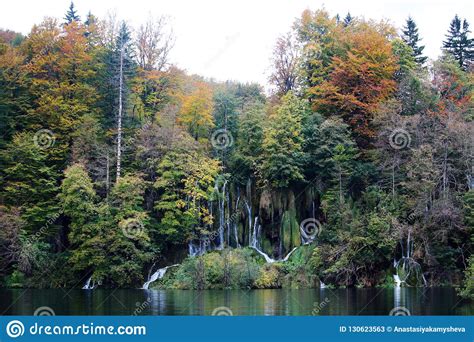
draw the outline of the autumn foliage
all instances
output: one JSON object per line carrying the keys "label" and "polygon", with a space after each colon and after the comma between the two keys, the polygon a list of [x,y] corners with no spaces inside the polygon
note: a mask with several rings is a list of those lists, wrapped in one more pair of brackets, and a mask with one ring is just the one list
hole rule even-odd
{"label": "autumn foliage", "polygon": [[[323,25],[325,32],[330,37],[320,37],[316,42],[320,40],[319,51],[314,57],[321,61],[310,61],[314,65],[324,63],[328,64],[319,71],[321,77],[311,76],[317,82],[311,85],[308,91],[313,100],[312,104],[314,110],[330,115],[340,115],[353,130],[360,145],[367,145],[375,136],[375,132],[372,126],[373,115],[377,110],[380,103],[387,98],[395,89],[396,82],[392,78],[397,68],[396,59],[393,54],[391,44],[388,37],[392,32],[391,28],[383,23],[377,24],[372,22],[358,21],[346,26],[328,18],[326,12],[321,12],[312,18],[316,26]],[[308,14],[305,14],[302,19],[308,27]],[[314,37],[308,44],[315,44]]]}

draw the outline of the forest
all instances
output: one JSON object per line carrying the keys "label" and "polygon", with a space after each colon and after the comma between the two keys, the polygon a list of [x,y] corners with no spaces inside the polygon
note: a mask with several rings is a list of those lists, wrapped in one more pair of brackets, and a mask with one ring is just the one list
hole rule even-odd
{"label": "forest", "polygon": [[270,65],[269,91],[261,85],[231,81],[222,82],[187,73],[175,66],[169,58],[175,39],[166,17],[151,17],[137,28],[115,17],[80,16],[72,3],[63,19],[46,18],[25,36],[3,27],[0,34],[0,286],[26,288],[138,288],[152,286],[177,289],[360,287],[393,286],[455,286],[463,297],[474,299],[474,114],[473,97],[474,43],[467,20],[456,15],[446,30],[439,58],[432,60],[426,57],[415,19],[409,17],[400,29],[385,21],[329,14],[325,9],[305,10],[275,43]]}

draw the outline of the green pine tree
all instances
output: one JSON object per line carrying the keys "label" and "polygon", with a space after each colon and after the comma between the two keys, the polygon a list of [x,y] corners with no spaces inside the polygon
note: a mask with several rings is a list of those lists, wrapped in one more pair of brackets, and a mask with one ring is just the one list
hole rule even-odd
{"label": "green pine tree", "polygon": [[[51,156],[48,150],[40,148],[35,142],[35,134],[27,132],[23,132],[15,135],[11,143],[0,154],[0,160],[5,163],[2,167],[4,176],[5,187],[0,195],[6,205],[10,206],[23,207],[22,218],[27,222],[26,229],[30,234],[38,231],[44,226],[48,218],[56,216],[59,210],[57,203],[56,195],[58,191],[57,184],[58,175],[56,167],[51,164]],[[54,235],[54,229],[49,229],[41,234],[42,237]]]}
{"label": "green pine tree", "polygon": [[69,24],[74,21],[80,21],[80,16],[78,15],[73,2],[71,2],[71,3],[64,19],[66,25]]}
{"label": "green pine tree", "polygon": [[426,62],[427,58],[426,56],[423,56],[423,51],[425,46],[419,44],[421,40],[418,33],[418,29],[414,20],[410,17],[407,18],[406,24],[402,31],[402,38],[405,43],[412,48],[413,52],[413,56],[415,60],[419,65],[423,65]]}
{"label": "green pine tree", "polygon": [[285,96],[282,97],[281,104],[269,118],[270,122],[264,133],[264,138],[262,147],[263,153],[263,159],[261,165],[261,170],[264,177],[273,186],[277,188],[286,188],[293,182],[303,180],[302,167],[302,159],[303,155],[302,146],[303,142],[302,129],[302,119],[309,114],[309,109],[306,102],[296,97],[292,92],[288,92]]}
{"label": "green pine tree", "polygon": [[348,12],[346,16],[343,21],[343,25],[346,27],[352,22],[353,18],[349,12]]}
{"label": "green pine tree", "polygon": [[456,15],[450,24],[450,27],[446,36],[446,40],[443,42],[443,46],[444,50],[451,54],[459,64],[462,69],[466,70],[471,63],[473,62],[474,58],[474,39],[467,37],[470,32],[469,27],[468,21],[464,19],[463,21]]}

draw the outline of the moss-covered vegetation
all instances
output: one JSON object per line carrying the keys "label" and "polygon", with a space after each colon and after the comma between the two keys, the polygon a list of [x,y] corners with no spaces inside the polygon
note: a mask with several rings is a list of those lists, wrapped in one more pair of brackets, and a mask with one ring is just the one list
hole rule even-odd
{"label": "moss-covered vegetation", "polygon": [[237,249],[226,249],[222,251],[214,251],[198,257],[189,257],[178,267],[170,269],[162,279],[152,283],[151,288],[184,289],[257,289],[280,288],[305,288],[320,287],[320,282],[317,273],[318,268],[321,264],[318,260],[317,249],[311,246],[302,246],[292,254],[288,261],[284,262],[266,263],[262,257],[254,250],[249,248]]}

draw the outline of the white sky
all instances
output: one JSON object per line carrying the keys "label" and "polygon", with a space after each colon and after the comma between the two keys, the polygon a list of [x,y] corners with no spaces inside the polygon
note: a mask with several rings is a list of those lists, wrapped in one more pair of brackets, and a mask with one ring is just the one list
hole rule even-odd
{"label": "white sky", "polygon": [[[313,10],[324,6],[334,16],[337,12],[343,17],[349,11],[354,16],[376,19],[389,19],[398,28],[402,27],[407,16],[411,14],[417,23],[425,47],[425,54],[434,59],[439,55],[441,44],[450,22],[456,13],[469,21],[474,29],[473,10],[474,1],[464,0],[382,0],[375,1],[365,0],[231,0],[76,0],[74,5],[83,19],[89,10],[98,17],[104,17],[109,10],[115,11],[120,19],[125,19],[136,27],[147,18],[149,13],[155,16],[166,15],[170,17],[171,24],[176,37],[176,43],[170,58],[173,63],[189,72],[221,80],[255,81],[265,85],[268,76],[271,52],[276,38],[289,30],[294,20],[306,7]],[[71,0],[17,0],[3,2],[0,14],[0,26],[27,34],[34,23],[38,23],[46,16],[63,18]]]}

